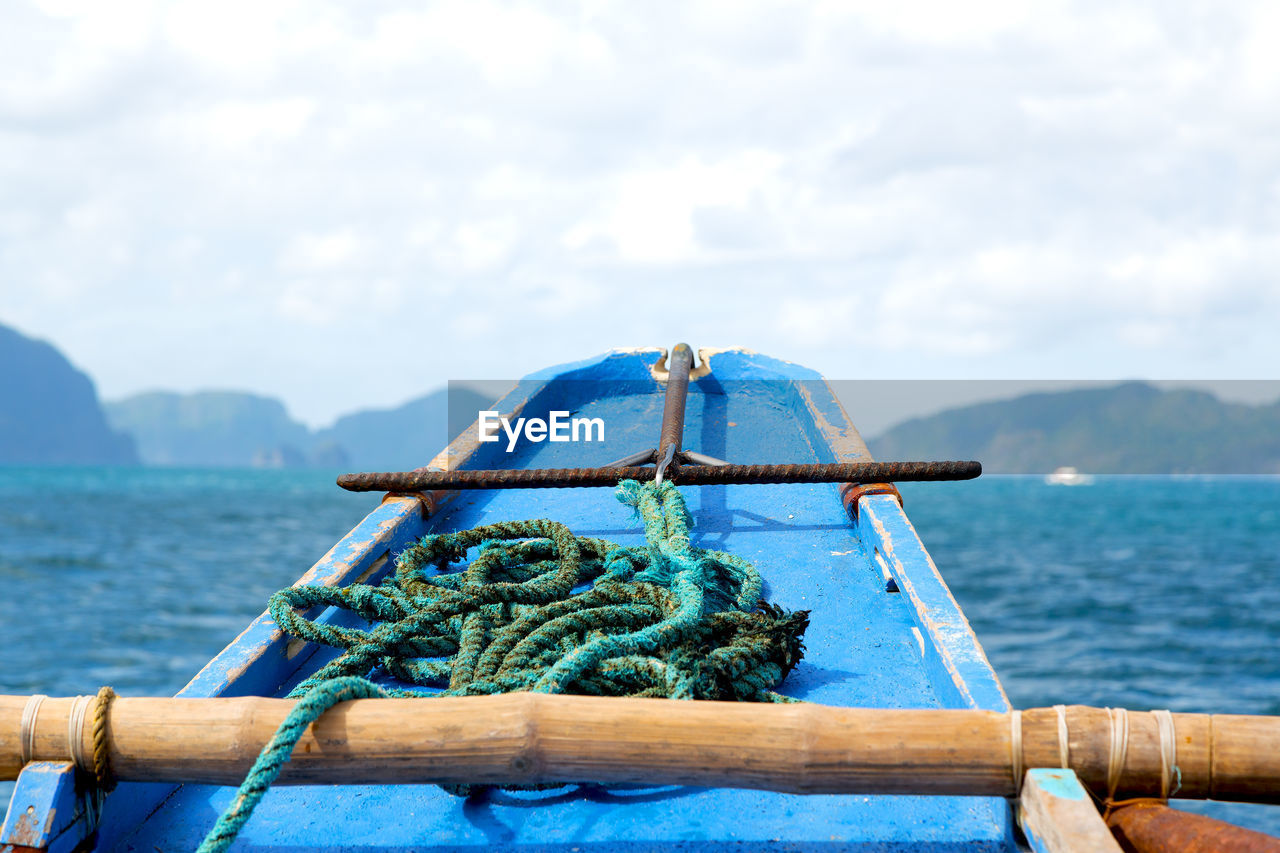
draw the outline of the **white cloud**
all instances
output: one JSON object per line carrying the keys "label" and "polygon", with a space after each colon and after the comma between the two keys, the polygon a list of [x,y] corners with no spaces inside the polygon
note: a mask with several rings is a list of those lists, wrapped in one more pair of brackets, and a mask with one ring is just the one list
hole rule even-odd
{"label": "white cloud", "polygon": [[295,237],[282,250],[279,267],[288,272],[321,272],[348,267],[361,258],[362,242],[351,229],[345,229],[322,234],[302,234]]}
{"label": "white cloud", "polygon": [[[1280,97],[1280,15],[1265,1],[1211,9],[1190,3],[831,2],[553,3],[448,0],[426,4],[285,1],[50,3],[6,5],[0,24],[0,320],[54,340],[97,377],[108,396],[148,387],[243,386],[284,396],[299,414],[318,422],[354,405],[395,403],[459,375],[505,377],[621,344],[744,344],[840,374],[1025,375],[1248,374],[1280,361],[1271,327],[1280,309],[1280,150],[1274,145]],[[434,358],[401,358],[388,370],[369,366],[388,341]]]}
{"label": "white cloud", "polygon": [[[570,248],[580,248],[594,242],[615,247],[619,259],[626,263],[655,264],[703,260],[710,250],[723,248],[706,244],[722,242],[714,234],[717,222],[753,206],[755,213],[764,214],[762,196],[778,190],[776,174],[783,161],[774,151],[746,150],[717,162],[705,162],[699,158],[685,157],[674,163],[641,167],[617,173],[603,190],[603,212],[592,219],[576,222],[564,233],[563,242]],[[700,214],[703,221],[702,240],[698,239],[697,221]],[[754,246],[738,246],[750,252]]]}

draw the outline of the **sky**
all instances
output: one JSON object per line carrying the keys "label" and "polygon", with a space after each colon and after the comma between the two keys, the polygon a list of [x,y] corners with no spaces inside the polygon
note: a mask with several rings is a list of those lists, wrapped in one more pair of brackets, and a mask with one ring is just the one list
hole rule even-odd
{"label": "sky", "polygon": [[0,322],[55,344],[112,399],[145,390],[243,389],[282,398],[294,416],[316,427],[356,408],[394,405],[457,379],[504,379],[623,346],[742,346],[808,365],[835,379],[1275,379],[1280,357],[1280,5],[1267,2],[753,2],[283,2],[17,2],[0,4]]}

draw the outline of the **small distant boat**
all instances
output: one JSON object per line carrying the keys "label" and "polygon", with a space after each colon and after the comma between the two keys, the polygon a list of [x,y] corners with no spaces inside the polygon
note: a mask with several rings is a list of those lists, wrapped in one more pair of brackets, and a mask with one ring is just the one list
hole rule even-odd
{"label": "small distant boat", "polygon": [[1092,484],[1094,480],[1093,476],[1079,472],[1075,467],[1067,466],[1057,467],[1051,474],[1045,476],[1045,483],[1051,485],[1079,486]]}

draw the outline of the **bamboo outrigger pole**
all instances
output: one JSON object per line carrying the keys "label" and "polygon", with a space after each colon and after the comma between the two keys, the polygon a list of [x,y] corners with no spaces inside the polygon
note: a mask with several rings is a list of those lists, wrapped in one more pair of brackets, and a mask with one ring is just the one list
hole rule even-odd
{"label": "bamboo outrigger pole", "polygon": [[[811,793],[914,794],[1016,796],[1022,768],[1062,766],[1062,757],[1092,791],[1119,797],[1160,796],[1177,774],[1176,797],[1280,803],[1280,717],[1174,714],[1165,733],[1156,714],[1076,706],[1008,713],[967,710],[886,710],[821,706],[609,698],[519,693],[492,696],[414,700],[368,699],[342,703],[324,714],[300,740],[277,783],[450,783],[523,784],[569,782],[690,784]],[[251,697],[202,699],[118,698],[110,704],[104,732],[111,771],[118,780],[237,784],[295,702]],[[80,756],[93,755],[91,723],[75,724],[76,700],[48,698],[33,716],[29,697],[0,697],[0,779],[15,779],[25,759],[67,761],[77,731]],[[1118,755],[1117,718],[1125,720],[1122,754]],[[1109,791],[1109,769],[1118,784]]]}

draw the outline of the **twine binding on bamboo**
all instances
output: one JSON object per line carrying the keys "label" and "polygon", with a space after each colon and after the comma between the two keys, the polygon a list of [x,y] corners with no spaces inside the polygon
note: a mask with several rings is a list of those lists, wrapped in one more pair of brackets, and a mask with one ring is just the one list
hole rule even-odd
{"label": "twine binding on bamboo", "polygon": [[89,769],[91,765],[86,760],[83,748],[83,738],[84,722],[89,706],[94,700],[93,696],[81,695],[75,697],[68,717],[67,740],[70,757],[74,764],[81,769]]}
{"label": "twine binding on bamboo", "polygon": [[1057,716],[1058,738],[1058,745],[1060,762],[1059,766],[1063,768],[1070,768],[1069,756],[1070,752],[1069,735],[1066,714],[1066,705],[1059,704],[1052,706]]}
{"label": "twine binding on bamboo", "polygon": [[1010,713],[1011,745],[1011,762],[1015,796],[1020,796],[1024,777],[1023,759],[1022,711],[1015,709]]}
{"label": "twine binding on bamboo", "polygon": [[[1127,758],[1130,730],[1128,711],[1122,708],[1108,708],[1109,734],[1107,781],[1107,797],[1102,802],[1109,812],[1112,807],[1130,801],[1116,801],[1114,797],[1119,785]],[[1150,711],[1157,725],[1161,766],[1161,800],[1167,800],[1182,788],[1182,774],[1177,762],[1177,751],[1175,731],[1172,713],[1166,709]],[[1022,711],[1013,709],[1010,713],[1011,766],[1016,797],[1020,795],[1024,779],[1023,724]],[[1069,736],[1065,705],[1054,705],[1057,720],[1060,767],[1070,769]]]}
{"label": "twine binding on bamboo", "polygon": [[1176,736],[1172,714],[1168,709],[1149,711],[1156,722],[1161,765],[1161,794],[1160,798],[1142,797],[1119,800],[1115,799],[1127,754],[1130,731],[1128,712],[1124,709],[1106,708],[1109,720],[1108,785],[1107,797],[1100,801],[1104,820],[1109,819],[1115,808],[1142,802],[1164,803],[1182,787],[1182,774],[1177,762]]}
{"label": "twine binding on bamboo", "polygon": [[33,760],[35,752],[35,725],[41,705],[48,697],[44,694],[37,694],[30,697],[24,707],[20,725],[19,740],[23,766]]}
{"label": "twine binding on bamboo", "polygon": [[1130,729],[1127,710],[1122,708],[1115,709],[1108,707],[1106,711],[1109,719],[1109,737],[1107,784],[1107,803],[1113,802],[1124,768],[1127,752]]}
{"label": "twine binding on bamboo", "polygon": [[1150,711],[1156,722],[1159,736],[1161,763],[1161,798],[1166,800],[1174,795],[1182,786],[1181,770],[1177,764],[1177,751],[1175,731],[1172,714],[1168,709]]}
{"label": "twine binding on bamboo", "polygon": [[[95,696],[81,695],[75,697],[67,719],[67,742],[70,759],[81,770],[92,773],[99,789],[107,794],[116,787],[116,783],[109,766],[109,741],[107,727],[109,705],[116,695],[111,686],[102,686]],[[30,697],[24,707],[20,725],[19,735],[22,763],[26,764],[34,759],[36,723],[40,708],[47,696],[42,693]],[[90,704],[94,707],[91,735],[93,753],[91,759],[84,755],[84,727]]]}

